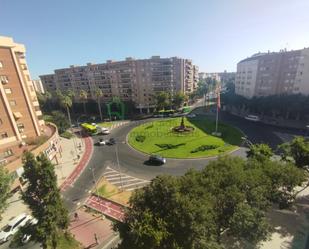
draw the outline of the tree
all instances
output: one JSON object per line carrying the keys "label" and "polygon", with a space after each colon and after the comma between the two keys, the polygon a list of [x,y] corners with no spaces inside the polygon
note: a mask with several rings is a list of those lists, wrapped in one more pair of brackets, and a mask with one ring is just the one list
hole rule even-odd
{"label": "tree", "polygon": [[184,102],[187,100],[187,96],[183,93],[181,92],[177,92],[175,96],[174,97],[173,101],[175,106],[177,109],[183,106]]}
{"label": "tree", "polygon": [[127,210],[123,223],[117,223],[114,228],[119,231],[122,242],[118,249],[127,248],[147,248],[151,249],[168,248],[174,249],[219,248],[225,248],[222,238],[227,236],[243,243],[257,244],[268,237],[270,229],[266,216],[268,210],[272,203],[283,203],[290,200],[293,195],[295,187],[300,185],[304,178],[303,170],[299,169],[291,164],[283,163],[279,161],[266,160],[262,157],[254,157],[247,160],[237,157],[225,156],[211,162],[201,171],[190,170],[182,177],[162,176],[155,178],[149,185],[134,193],[130,201],[131,210]]}
{"label": "tree", "polygon": [[67,117],[60,111],[53,111],[51,114],[52,117],[51,122],[53,122],[57,127],[60,134],[64,132],[69,128],[70,128],[70,123]]}
{"label": "tree", "polygon": [[300,167],[309,166],[309,141],[304,139],[304,137],[296,137],[289,143],[285,143],[279,146],[279,150],[280,148],[282,152],[282,158],[287,161],[289,157],[292,157],[295,162],[296,166]]}
{"label": "tree", "polygon": [[262,161],[269,160],[273,155],[274,154],[271,148],[266,144],[255,144],[250,146],[249,151],[247,151],[247,157],[249,158],[253,158],[259,161]]}
{"label": "tree", "polygon": [[98,87],[95,91],[95,93],[97,101],[99,112],[101,121],[103,120],[101,106],[101,99],[103,95],[103,93],[101,89],[99,88]]}
{"label": "tree", "polygon": [[79,96],[83,103],[84,112],[85,114],[87,113],[86,110],[86,102],[88,98],[88,93],[84,90],[80,90]]}
{"label": "tree", "polygon": [[3,213],[7,206],[7,200],[10,196],[10,189],[12,181],[12,177],[4,167],[0,166],[0,220],[2,219],[1,214]]}
{"label": "tree", "polygon": [[22,194],[23,201],[28,205],[32,212],[32,214],[38,221],[38,222],[34,229],[33,238],[35,241],[42,243],[43,248],[46,249],[48,244],[50,243],[54,249],[57,248],[57,238],[59,234],[64,232],[68,227],[69,222],[68,213],[64,205],[60,195],[60,191],[57,185],[57,178],[54,171],[54,167],[47,157],[43,153],[35,158],[33,154],[29,152],[25,152],[23,159],[24,171],[23,176],[28,182],[25,190]]}
{"label": "tree", "polygon": [[201,199],[191,199],[181,187],[181,180],[172,176],[159,176],[152,181],[151,184],[143,189],[136,191],[130,201],[130,205],[132,209],[128,210],[123,223],[117,223],[114,228],[119,231],[122,241],[119,248],[134,249],[160,249],[158,248],[166,249],[221,248],[211,236],[212,232],[212,216],[211,212],[212,208],[207,198]]}
{"label": "tree", "polygon": [[157,108],[160,110],[165,109],[169,104],[169,94],[166,92],[160,92],[154,97],[156,98]]}
{"label": "tree", "polygon": [[60,103],[61,106],[66,109],[70,125],[71,128],[72,124],[70,113],[70,109],[72,106],[72,97],[71,97],[68,95],[62,95],[62,93],[59,97]]}

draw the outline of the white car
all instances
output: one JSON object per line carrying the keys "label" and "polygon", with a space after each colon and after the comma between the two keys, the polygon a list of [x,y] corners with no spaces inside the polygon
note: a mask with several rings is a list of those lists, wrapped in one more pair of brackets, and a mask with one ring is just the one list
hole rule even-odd
{"label": "white car", "polygon": [[103,146],[101,145],[106,145],[107,141],[101,138],[100,138],[98,142],[98,145]]}
{"label": "white car", "polygon": [[251,121],[257,122],[261,120],[260,119],[258,116],[254,115],[248,115],[244,117],[246,118],[244,119]]}
{"label": "white car", "polygon": [[0,243],[2,243],[6,242],[18,231],[20,227],[24,226],[32,217],[31,216],[24,213],[21,214],[10,221],[9,222],[0,232]]}
{"label": "white car", "polygon": [[[22,243],[25,244],[30,240],[31,236],[31,234],[24,234],[21,240]],[[38,220],[34,218],[30,218],[32,219],[28,221],[27,224],[30,225],[36,225],[38,222]]]}
{"label": "white car", "polygon": [[107,135],[110,134],[110,130],[108,128],[102,127],[101,128],[101,132],[103,135]]}
{"label": "white car", "polygon": [[192,113],[191,113],[187,115],[187,117],[192,118],[196,117],[196,114]]}

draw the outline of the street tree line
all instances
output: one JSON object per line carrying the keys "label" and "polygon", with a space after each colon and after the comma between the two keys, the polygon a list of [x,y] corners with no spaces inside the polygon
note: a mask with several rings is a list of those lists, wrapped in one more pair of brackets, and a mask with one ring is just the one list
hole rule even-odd
{"label": "street tree line", "polygon": [[248,99],[242,96],[238,95],[231,91],[222,94],[222,101],[225,106],[229,109],[233,108],[241,112],[248,113],[253,113],[258,115],[262,117],[267,116],[274,118],[278,118],[294,120],[308,120],[309,112],[309,97],[301,94],[281,95],[273,95],[262,97],[255,97]]}
{"label": "street tree line", "polygon": [[297,186],[308,186],[306,182],[308,175],[305,170],[309,163],[309,142],[301,138],[297,138],[291,142],[281,146],[281,160],[273,160],[274,153],[270,147],[264,144],[260,144],[251,146],[246,159],[238,157],[225,156],[211,162],[202,171],[190,170],[182,177],[164,175],[156,177],[149,185],[135,192],[130,200],[130,209],[127,209],[124,222],[115,224],[114,229],[119,232],[122,241],[118,248],[135,249],[213,249],[226,248],[227,243],[235,241],[240,245],[256,245],[261,241],[267,239],[271,230],[271,226],[267,220],[266,215],[272,205],[277,205],[281,208],[290,207],[295,199]]}

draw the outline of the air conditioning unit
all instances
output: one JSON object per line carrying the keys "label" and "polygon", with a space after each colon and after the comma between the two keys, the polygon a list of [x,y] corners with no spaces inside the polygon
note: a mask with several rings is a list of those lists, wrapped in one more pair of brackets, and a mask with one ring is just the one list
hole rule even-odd
{"label": "air conditioning unit", "polygon": [[8,79],[2,79],[1,82],[3,84],[7,84],[8,83]]}

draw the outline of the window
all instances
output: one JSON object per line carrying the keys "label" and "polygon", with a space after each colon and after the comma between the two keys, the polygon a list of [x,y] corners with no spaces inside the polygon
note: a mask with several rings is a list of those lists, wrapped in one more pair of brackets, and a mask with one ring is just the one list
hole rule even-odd
{"label": "window", "polygon": [[8,82],[8,77],[4,75],[0,76],[0,82],[3,84],[7,84]]}
{"label": "window", "polygon": [[20,133],[23,133],[24,131],[24,124],[20,123],[18,124],[17,125],[18,129]]}
{"label": "window", "polygon": [[11,94],[12,93],[11,88],[5,88],[5,93],[7,94]]}
{"label": "window", "polygon": [[10,156],[13,155],[13,151],[11,149],[7,149],[4,153],[4,156],[5,158]]}
{"label": "window", "polygon": [[0,69],[4,68],[3,67],[3,64],[1,60],[0,62]]}
{"label": "window", "polygon": [[14,100],[10,100],[9,102],[11,106],[16,106],[16,101]]}
{"label": "window", "polygon": [[2,132],[4,133],[1,133],[0,137],[1,135],[1,139],[4,139],[8,137],[8,136],[7,132]]}

